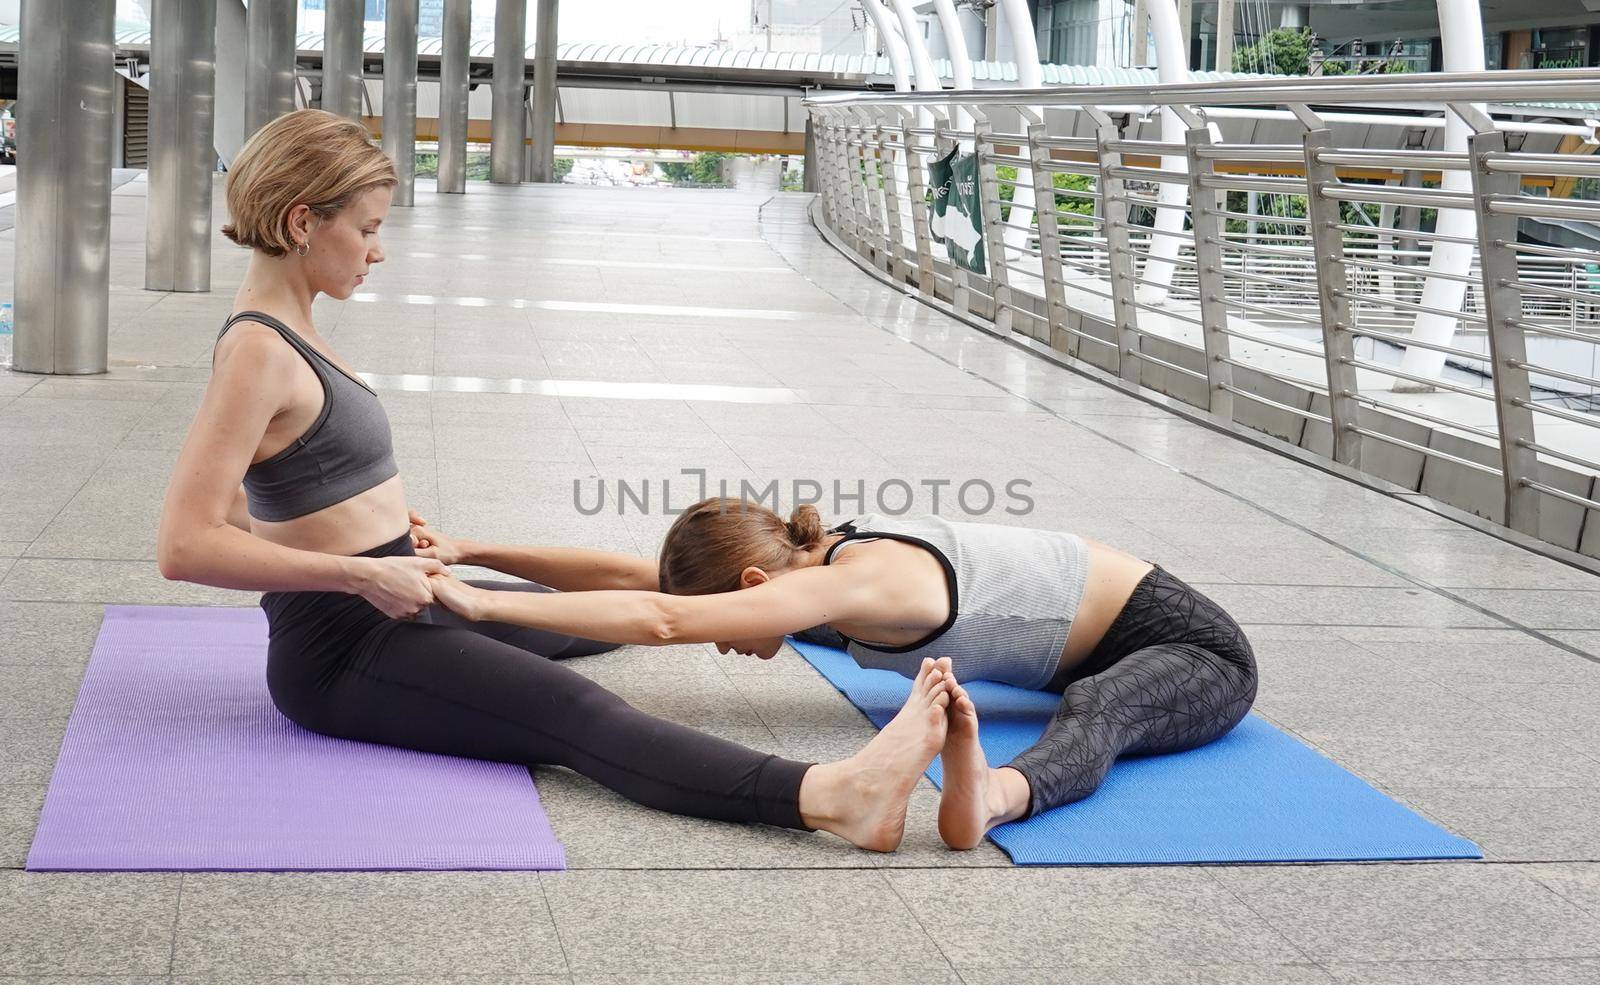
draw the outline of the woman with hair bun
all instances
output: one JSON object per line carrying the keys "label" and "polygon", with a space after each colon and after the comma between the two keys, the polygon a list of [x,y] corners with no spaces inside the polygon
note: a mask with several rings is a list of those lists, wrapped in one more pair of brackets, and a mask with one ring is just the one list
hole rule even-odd
{"label": "woman with hair bun", "polygon": [[[940,835],[951,848],[970,849],[994,826],[1081,799],[1096,790],[1118,755],[1189,750],[1226,734],[1245,716],[1255,698],[1257,678],[1253,653],[1238,624],[1214,603],[1158,566],[1068,533],[922,517],[865,516],[826,530],[814,506],[801,505],[787,522],[757,502],[713,497],[688,508],[669,529],[659,558],[659,591],[590,591],[551,596],[483,592],[442,574],[431,575],[436,598],[467,620],[486,619],[630,644],[716,643],[717,648],[771,659],[787,635],[824,624],[836,632],[858,664],[917,677],[935,658],[950,698],[943,758],[945,783],[939,815]],[[960,682],[982,679],[1057,693],[1063,700],[1039,741],[1004,767],[990,768],[979,745],[976,709]],[[426,554],[451,562],[467,558],[492,565],[516,550],[462,545],[422,526],[413,531]]]}
{"label": "woman with hair bun", "polygon": [[[317,333],[312,303],[319,294],[347,299],[384,257],[379,235],[396,181],[394,169],[361,125],[320,110],[304,110],[276,118],[247,141],[227,178],[227,237],[253,251],[232,315],[222,327],[205,396],[181,450],[164,500],[157,559],[165,578],[262,593],[270,631],[266,682],[275,705],[290,720],[321,734],[470,758],[569,767],[646,806],[693,816],[828,830],[859,846],[888,852],[900,844],[909,792],[943,742],[949,696],[943,670],[927,660],[902,714],[856,756],[820,766],[767,755],[646,714],[555,660],[612,648],[589,639],[506,624],[465,622],[433,602],[446,566],[438,556],[418,556],[411,531],[428,529],[407,505],[381,400]],[[535,570],[544,585],[521,582],[458,586],[488,596],[549,594],[597,587],[654,588],[654,562],[594,551],[516,552],[497,566],[513,574]]]}

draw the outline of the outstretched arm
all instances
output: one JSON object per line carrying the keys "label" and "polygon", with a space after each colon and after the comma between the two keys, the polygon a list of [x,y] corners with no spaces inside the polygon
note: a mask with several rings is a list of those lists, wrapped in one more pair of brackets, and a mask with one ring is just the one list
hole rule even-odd
{"label": "outstretched arm", "polygon": [[802,569],[741,591],[699,596],[677,596],[657,592],[609,590],[538,594],[483,591],[446,576],[433,576],[435,598],[468,619],[506,622],[609,642],[643,645],[661,645],[781,636],[835,620],[852,620],[879,613],[878,594],[856,570],[831,566]]}
{"label": "outstretched arm", "polygon": [[488,568],[565,592],[611,589],[653,591],[659,586],[655,560],[617,553],[577,548],[502,545],[475,541],[444,535],[412,510],[412,540],[418,555],[436,559],[448,565],[469,564]]}

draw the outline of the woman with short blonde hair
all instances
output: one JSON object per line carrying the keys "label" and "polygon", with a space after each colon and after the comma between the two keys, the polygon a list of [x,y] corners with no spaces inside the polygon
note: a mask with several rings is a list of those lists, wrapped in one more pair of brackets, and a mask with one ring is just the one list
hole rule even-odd
{"label": "woman with short blonde hair", "polygon": [[[447,570],[438,559],[416,556],[411,529],[424,523],[408,506],[379,396],[334,352],[312,323],[316,296],[347,299],[384,258],[379,236],[396,179],[392,166],[360,125],[318,110],[302,110],[268,123],[247,142],[227,180],[228,238],[252,250],[249,267],[215,349],[211,378],[174,470],[162,513],[157,559],[165,577],[262,593],[269,624],[268,686],[275,706],[296,723],[322,734],[472,758],[570,767],[645,805],[696,816],[828,830],[864,847],[890,851],[900,842],[908,793],[943,741],[947,694],[942,673],[931,660],[901,718],[853,758],[817,766],[761,753],[643,713],[555,660],[611,648],[573,636],[493,623],[470,624],[434,604],[432,576]],[[484,582],[481,588],[529,594],[613,585],[654,586],[654,562],[577,550],[553,550],[519,570],[539,569],[545,584]]]}

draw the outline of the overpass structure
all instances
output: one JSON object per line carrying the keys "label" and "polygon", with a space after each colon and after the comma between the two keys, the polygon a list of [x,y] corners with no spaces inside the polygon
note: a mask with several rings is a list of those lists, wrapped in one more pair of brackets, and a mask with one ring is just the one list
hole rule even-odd
{"label": "overpass structure", "polygon": [[[1290,449],[1325,467],[1378,478],[1591,558],[1600,558],[1600,259],[1593,242],[1537,242],[1518,227],[1527,218],[1593,234],[1600,223],[1600,168],[1593,122],[1583,119],[1599,79],[1593,69],[1317,79],[1283,78],[1151,86],[1063,87],[1028,91],[838,95],[808,100],[826,157],[816,223],[887,282],[1029,348],[1092,370],[1135,390],[1161,392],[1219,428]],[[1429,256],[1445,247],[1465,252],[1463,272],[1442,275],[1465,287],[1463,309],[1449,312],[1428,304]],[[932,163],[969,147],[973,188],[928,193]],[[1467,213],[1474,238],[1401,221],[1405,210]],[[1467,154],[1430,148],[1449,114],[1474,128]],[[1412,321],[1420,312],[1447,317],[1461,326],[1442,343],[1419,338]],[[934,201],[962,198],[938,211],[951,241],[972,220],[968,255],[938,240]],[[1397,355],[1420,348],[1443,356],[1435,373],[1419,376]],[[1160,130],[1160,111],[1177,113],[1187,127],[1176,144]],[[1037,218],[1016,219],[1023,187],[1039,202]],[[1180,214],[1169,232],[1154,219],[1163,208]],[[1467,193],[1449,187],[1451,173],[1471,177]],[[1184,192],[1175,205],[1161,190],[1177,186]],[[1421,393],[1393,393],[1396,380]],[[1161,236],[1176,247],[1157,257]]]}
{"label": "overpass structure", "polygon": [[[800,101],[813,94],[890,90],[894,85],[894,70],[887,56],[833,55],[657,45],[628,45],[583,42],[557,44],[556,143],[563,146],[614,147],[766,154],[803,154],[807,118]],[[246,57],[243,12],[231,31],[225,17],[218,29],[216,150],[226,165],[245,140]],[[469,44],[467,58],[469,140],[487,143],[491,138],[494,41],[482,40]],[[420,140],[438,139],[443,38],[423,38],[417,45],[416,134]],[[122,85],[136,87],[130,102],[140,104],[151,79],[152,31],[118,31],[113,55]],[[361,43],[361,113],[377,136],[383,129],[384,34],[366,34]],[[301,32],[294,41],[296,106],[321,103],[326,36]],[[1156,81],[1155,69],[1042,65],[1046,85],[1142,84]],[[980,61],[972,63],[973,83],[983,87],[1015,87],[1020,77],[1015,63]],[[0,27],[0,73],[15,72],[21,39],[18,27]],[[137,111],[130,121],[125,111],[131,96],[122,90],[122,137],[138,148],[147,138]],[[524,85],[531,88],[537,45],[528,44],[523,57]],[[933,62],[938,77],[947,84],[956,78],[949,59]],[[1199,71],[1194,77],[1212,82],[1243,75]]]}
{"label": "overpass structure", "polygon": [[[107,364],[110,176],[116,77],[152,79],[147,289],[208,291],[213,175],[235,126],[313,100],[382,129],[402,175],[395,202],[410,205],[409,135],[440,137],[439,192],[464,193],[464,147],[473,134],[490,137],[493,181],[521,181],[516,150],[552,146],[524,136],[531,61],[536,123],[549,124],[563,143],[807,153],[807,131],[828,145],[806,171],[824,180],[825,224],[889,279],[1017,337],[1194,404],[1231,427],[1237,423],[1323,453],[1329,461],[1465,507],[1562,548],[1599,557],[1594,311],[1600,285],[1592,192],[1600,178],[1593,70],[1320,79],[1199,75],[1173,83],[1174,68],[1107,70],[957,61],[937,67],[907,28],[919,91],[909,93],[903,49],[886,59],[661,47],[472,45],[458,5],[441,41],[394,45],[344,29],[341,36],[289,38],[213,0],[164,0],[161,33],[112,37],[110,2],[93,2],[99,21],[65,31],[61,6],[29,5],[12,51],[28,39],[22,96],[25,155],[18,194],[17,367],[43,373],[100,373]],[[988,263],[968,271],[935,255],[928,170],[954,153],[968,159],[982,184],[975,235],[987,243]],[[1477,152],[1454,146],[1460,124],[1473,129]],[[256,3],[254,13],[293,12],[285,3]],[[251,107],[222,106],[223,93],[252,98]],[[1395,382],[1433,393],[1417,398],[1393,393]],[[515,23],[496,32],[520,42],[527,34]],[[1445,324],[1444,334],[1417,330],[1424,318]],[[407,38],[406,25],[391,22],[387,37]],[[274,91],[262,106],[254,79]],[[944,70],[964,88],[942,89]]]}

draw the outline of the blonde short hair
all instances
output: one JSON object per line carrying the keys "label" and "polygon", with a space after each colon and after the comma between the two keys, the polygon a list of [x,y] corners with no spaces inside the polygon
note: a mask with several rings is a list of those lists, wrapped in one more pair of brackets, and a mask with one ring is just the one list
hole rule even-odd
{"label": "blonde short hair", "polygon": [[374,187],[395,185],[398,180],[393,164],[361,124],[322,110],[304,109],[280,116],[255,132],[237,156],[226,180],[226,201],[232,222],[221,227],[223,234],[236,243],[277,257],[295,248],[288,230],[288,214],[295,205],[304,204],[324,219],[331,218],[360,194]]}

